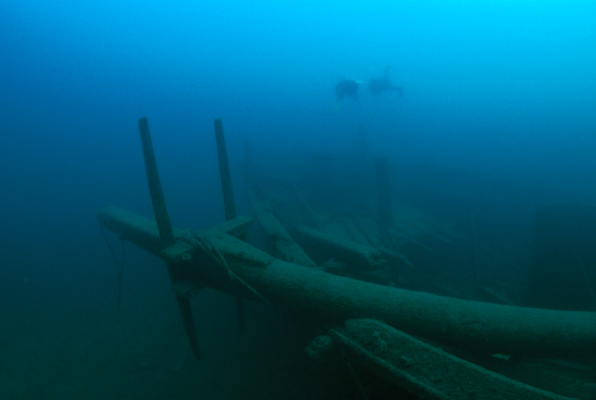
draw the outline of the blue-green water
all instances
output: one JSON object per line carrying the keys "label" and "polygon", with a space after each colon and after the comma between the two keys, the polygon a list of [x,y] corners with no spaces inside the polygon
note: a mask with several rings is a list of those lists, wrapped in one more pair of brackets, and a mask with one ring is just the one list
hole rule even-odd
{"label": "blue-green water", "polygon": [[[224,220],[212,120],[223,118],[240,213],[249,213],[243,183],[243,142],[249,141],[256,160],[281,157],[295,164],[308,162],[297,154],[329,153],[338,158],[358,151],[364,129],[369,157],[385,156],[401,171],[418,171],[400,178],[411,189],[403,198],[441,218],[453,218],[459,199],[491,198],[491,203],[472,204],[481,238],[501,244],[517,239],[531,244],[530,219],[533,202],[550,201],[593,205],[596,201],[596,4],[592,1],[487,1],[323,2],[57,1],[2,0],[0,10],[0,397],[10,399],[114,398],[338,399],[350,392],[303,357],[302,349],[315,333],[284,317],[281,311],[250,303],[247,308],[249,329],[243,337],[237,334],[233,298],[206,290],[194,302],[205,359],[200,365],[185,357],[186,345],[164,264],[129,245],[124,280],[123,323],[115,323],[115,269],[94,215],[100,207],[111,202],[143,216],[152,216],[137,128],[138,117],[148,117],[170,217],[176,227],[202,229]],[[366,87],[370,78],[382,76],[387,65],[391,82],[404,88],[403,97],[391,92],[373,96]],[[346,76],[361,81],[358,100],[336,101],[335,84]]]}

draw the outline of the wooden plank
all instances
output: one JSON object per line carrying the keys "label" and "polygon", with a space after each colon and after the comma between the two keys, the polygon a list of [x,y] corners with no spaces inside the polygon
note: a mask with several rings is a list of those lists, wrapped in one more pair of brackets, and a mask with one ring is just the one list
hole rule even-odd
{"label": "wooden plank", "polygon": [[330,259],[332,258],[346,263],[349,268],[356,268],[360,270],[375,270],[380,268],[384,263],[381,252],[377,249],[348,239],[337,235],[331,235],[319,230],[300,225],[294,234],[299,242],[310,252],[321,255]]}
{"label": "wooden plank", "polygon": [[252,189],[250,190],[249,197],[253,210],[259,223],[263,228],[276,248],[283,256],[284,260],[308,267],[316,268],[317,266],[288,233],[275,217],[267,203],[259,199]]}
{"label": "wooden plank", "polygon": [[399,387],[403,391],[418,398],[440,400],[571,400],[571,398],[537,388],[506,377],[478,366],[421,341],[379,321],[369,319],[347,320],[344,329],[330,331],[331,336],[346,349],[350,357]]}
{"label": "wooden plank", "polygon": [[[499,353],[523,357],[564,358],[596,358],[596,312],[560,311],[519,307],[469,301],[373,284],[326,273],[322,271],[275,259],[262,251],[230,235],[222,234],[208,239],[214,254],[206,254],[201,248],[193,248],[187,253],[191,258],[181,257],[180,280],[188,280],[198,287],[207,286],[231,293],[268,301],[308,315],[317,315],[332,321],[360,318],[375,318],[409,334],[446,345],[489,354]],[[146,238],[157,233],[155,222],[111,207],[100,210],[98,217],[105,226],[148,251],[165,259],[164,253]],[[229,271],[219,272],[223,258]],[[188,243],[183,235],[177,242]],[[165,260],[172,265],[176,260]]]}

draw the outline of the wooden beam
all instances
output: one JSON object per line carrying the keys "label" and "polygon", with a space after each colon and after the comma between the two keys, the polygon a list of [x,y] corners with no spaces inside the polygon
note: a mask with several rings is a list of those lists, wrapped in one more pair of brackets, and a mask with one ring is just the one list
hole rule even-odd
{"label": "wooden beam", "polygon": [[110,229],[148,251],[173,263],[177,260],[184,265],[184,278],[200,287],[206,286],[255,299],[262,299],[298,312],[326,317],[331,321],[342,322],[347,319],[374,318],[416,337],[427,339],[442,344],[484,353],[498,353],[518,356],[552,358],[596,358],[596,313],[536,309],[470,301],[383,286],[333,275],[317,270],[278,260],[240,240],[224,233],[206,238],[213,250],[223,258],[231,273],[215,273],[216,265],[205,261],[218,257],[204,254],[182,236],[176,240],[180,248],[187,248],[186,253],[174,259],[152,246],[151,236],[156,234],[156,223],[110,206],[101,210],[98,217]]}
{"label": "wooden beam", "polygon": [[386,380],[395,383],[403,392],[418,398],[431,400],[460,400],[464,399],[487,400],[519,399],[530,400],[573,400],[572,398],[552,393],[517,381],[478,366],[421,341],[376,320],[362,319],[346,321],[344,329],[330,331],[330,335],[345,348],[350,358],[365,365],[367,369],[373,371]]}

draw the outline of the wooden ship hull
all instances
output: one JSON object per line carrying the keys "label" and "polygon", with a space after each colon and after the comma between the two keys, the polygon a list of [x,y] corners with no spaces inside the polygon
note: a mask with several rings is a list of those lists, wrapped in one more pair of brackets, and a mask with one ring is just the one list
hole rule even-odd
{"label": "wooden ship hull", "polygon": [[[227,221],[205,231],[183,231],[173,228],[169,221],[152,151],[146,118],[141,119],[140,127],[156,221],[147,219],[113,206],[103,207],[97,215],[101,223],[122,238],[163,259],[166,263],[193,353],[201,358],[188,297],[205,286],[236,295],[240,320],[244,320],[242,298],[278,305],[301,315],[327,330],[306,349],[315,362],[340,363],[347,365],[362,398],[368,398],[366,382],[362,382],[363,371],[394,387],[395,393],[422,399],[550,399],[594,398],[596,385],[575,375],[567,377],[539,368],[536,361],[527,376],[545,375],[549,378],[521,381],[529,369],[527,360],[559,360],[560,366],[592,359],[596,356],[596,312],[551,310],[516,306],[507,294],[484,286],[473,271],[482,247],[475,243],[471,272],[463,285],[441,285],[439,281],[426,287],[417,272],[420,262],[436,259],[450,259],[450,250],[470,241],[436,223],[418,211],[393,202],[390,195],[386,161],[376,162],[377,198],[374,215],[365,212],[366,207],[352,208],[353,212],[334,212],[314,206],[291,178],[282,184],[268,185],[258,181],[250,188],[249,197],[255,215],[268,241],[268,253],[244,241],[253,218],[236,216],[221,122],[216,122]],[[480,301],[483,297],[509,305]],[[441,295],[436,292],[453,293],[456,297]],[[544,387],[533,386],[544,381]]]}

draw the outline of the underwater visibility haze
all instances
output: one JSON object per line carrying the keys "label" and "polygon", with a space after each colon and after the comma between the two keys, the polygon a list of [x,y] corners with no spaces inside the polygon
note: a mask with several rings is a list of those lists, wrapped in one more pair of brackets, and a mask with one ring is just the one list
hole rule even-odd
{"label": "underwater visibility haze", "polygon": [[[181,229],[206,229],[225,220],[212,121],[222,118],[239,214],[252,215],[247,193],[245,151],[250,146],[253,161],[263,170],[281,173],[280,160],[290,165],[288,171],[315,170],[356,154],[390,160],[394,196],[454,225],[468,226],[468,211],[476,215],[478,236],[495,247],[514,242],[531,254],[533,206],[541,201],[596,206],[596,3],[592,1],[199,1],[62,1],[4,0],[0,3],[0,283],[0,397],[8,399],[57,398],[130,398],[339,399],[354,393],[329,384],[333,379],[313,368],[303,351],[312,331],[279,309],[252,302],[247,305],[247,331],[238,334],[233,297],[205,288],[193,301],[204,360],[192,361],[164,262],[126,243],[121,322],[116,322],[117,272],[95,214],[107,203],[153,219],[137,122],[147,116],[171,223]],[[353,169],[330,172],[331,187],[350,183]],[[119,261],[123,250],[118,238],[109,232],[108,239]],[[323,204],[324,192],[312,199],[314,205]]]}

